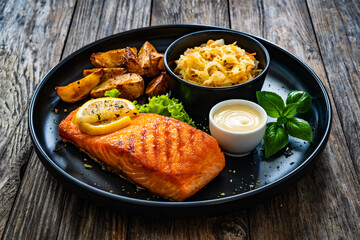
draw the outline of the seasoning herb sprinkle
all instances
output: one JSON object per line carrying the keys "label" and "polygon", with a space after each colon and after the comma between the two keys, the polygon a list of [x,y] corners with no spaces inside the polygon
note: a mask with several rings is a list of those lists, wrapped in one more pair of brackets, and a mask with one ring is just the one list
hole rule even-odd
{"label": "seasoning herb sprinkle", "polygon": [[84,164],[85,168],[88,169],[92,169],[93,167],[93,166],[88,164]]}

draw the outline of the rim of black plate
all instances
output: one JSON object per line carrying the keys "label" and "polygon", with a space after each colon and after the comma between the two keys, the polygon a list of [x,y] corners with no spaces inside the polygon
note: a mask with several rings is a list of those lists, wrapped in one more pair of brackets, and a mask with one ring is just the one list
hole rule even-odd
{"label": "rim of black plate", "polygon": [[29,116],[28,120],[30,135],[35,147],[41,155],[57,173],[71,182],[77,187],[89,191],[93,194],[106,198],[123,202],[145,206],[160,207],[191,207],[211,205],[215,205],[243,199],[268,191],[274,188],[295,176],[299,172],[305,168],[317,155],[324,147],[330,133],[332,121],[332,111],[329,96],[322,82],[312,69],[306,65],[303,61],[291,53],[279,46],[263,38],[242,32],[245,34],[265,42],[280,51],[286,54],[307,69],[314,78],[320,87],[325,99],[328,114],[327,117],[325,133],[322,137],[319,144],[309,157],[306,158],[299,166],[289,173],[275,181],[271,183],[250,191],[216,199],[211,199],[198,201],[178,202],[173,202],[146,200],[133,198],[114,194],[91,186],[77,179],[66,172],[56,164],[46,153],[40,144],[35,131],[33,123],[33,112],[38,94],[43,85],[47,82],[53,73],[72,57],[85,50],[104,41],[132,33],[136,32],[140,32],[152,29],[171,28],[190,28],[196,31],[197,27],[200,31],[209,29],[222,29],[236,32],[240,32],[235,30],[209,25],[189,24],[174,24],[172,25],[163,25],[140,28],[122,32],[100,39],[88,44],[74,52],[62,60],[53,68],[48,72],[38,85],[35,90],[31,99],[28,112]]}

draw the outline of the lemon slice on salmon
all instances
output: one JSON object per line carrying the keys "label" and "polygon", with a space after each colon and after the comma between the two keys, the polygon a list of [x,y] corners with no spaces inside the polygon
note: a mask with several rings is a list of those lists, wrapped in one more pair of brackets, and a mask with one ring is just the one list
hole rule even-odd
{"label": "lemon slice on salmon", "polygon": [[127,126],[131,123],[131,119],[130,116],[122,116],[124,117],[115,118],[111,120],[107,120],[95,122],[94,123],[82,122],[78,124],[81,131],[87,134],[92,135],[100,135],[110,133]]}
{"label": "lemon slice on salmon", "polygon": [[130,101],[125,99],[119,98],[103,97],[105,98],[101,98],[93,99],[88,101],[79,108],[74,119],[74,123],[78,124],[83,123],[94,123],[96,122],[110,120],[125,116],[133,117],[139,113],[134,104]]}

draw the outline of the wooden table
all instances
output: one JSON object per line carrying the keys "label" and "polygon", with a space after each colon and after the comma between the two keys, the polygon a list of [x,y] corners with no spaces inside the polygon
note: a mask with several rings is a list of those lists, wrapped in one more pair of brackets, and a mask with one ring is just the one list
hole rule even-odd
{"label": "wooden table", "polygon": [[[0,159],[0,237],[6,239],[175,239],[360,239],[360,83],[359,79],[360,55],[360,1],[312,0],[260,0],[254,1],[158,0],[88,1],[84,0],[48,1],[2,0],[0,4]],[[238,30],[262,37],[285,48],[306,62],[322,80],[330,96],[333,109],[333,122],[331,134],[324,152],[317,157],[315,168],[297,183],[281,194],[245,210],[241,210],[228,215],[209,218],[181,220],[152,220],[140,217],[124,215],[98,207],[79,198],[66,190],[43,167],[33,149],[28,131],[27,116],[29,101],[36,86],[48,71],[62,59],[79,48],[98,39],[123,31],[142,27],[176,23],[191,23],[221,26]]]}

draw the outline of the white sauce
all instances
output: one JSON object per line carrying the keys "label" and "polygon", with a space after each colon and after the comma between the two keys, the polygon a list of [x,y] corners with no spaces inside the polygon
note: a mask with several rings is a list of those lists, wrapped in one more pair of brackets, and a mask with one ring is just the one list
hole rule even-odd
{"label": "white sauce", "polygon": [[223,107],[214,114],[214,120],[217,125],[222,128],[229,131],[236,132],[247,132],[255,129],[260,126],[262,121],[260,113],[254,109],[248,106],[242,105],[231,105]]}

